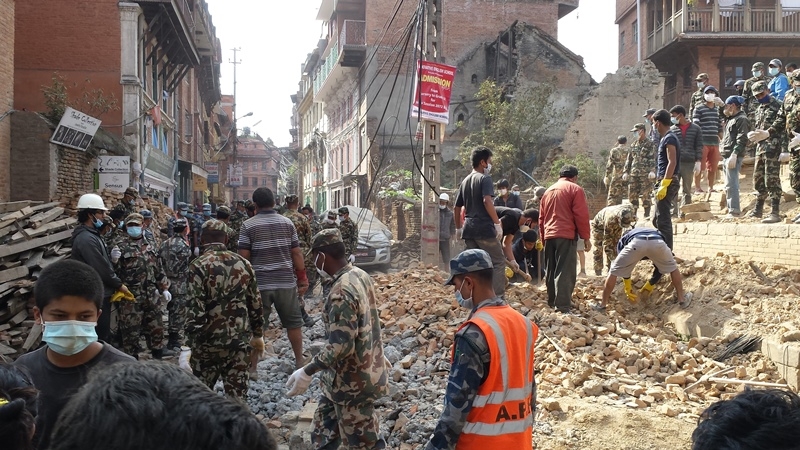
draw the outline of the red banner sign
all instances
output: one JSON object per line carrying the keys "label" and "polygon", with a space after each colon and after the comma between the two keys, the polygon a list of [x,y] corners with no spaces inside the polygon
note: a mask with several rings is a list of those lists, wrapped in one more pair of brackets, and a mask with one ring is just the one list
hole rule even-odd
{"label": "red banner sign", "polygon": [[426,120],[445,124],[449,124],[449,110],[452,88],[456,67],[427,61],[418,61],[418,68],[415,91],[411,113],[411,117],[418,117],[422,120]]}

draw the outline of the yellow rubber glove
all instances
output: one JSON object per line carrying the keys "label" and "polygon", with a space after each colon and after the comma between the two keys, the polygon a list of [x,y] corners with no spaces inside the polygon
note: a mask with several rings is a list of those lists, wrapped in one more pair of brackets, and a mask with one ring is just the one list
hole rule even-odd
{"label": "yellow rubber glove", "polygon": [[535,250],[538,251],[542,251],[544,247],[542,242],[541,240],[537,240],[535,246]]}
{"label": "yellow rubber glove", "polygon": [[669,179],[665,178],[661,180],[660,185],[656,194],[656,197],[658,201],[662,200],[666,197],[668,188],[671,183],[672,179]]}
{"label": "yellow rubber glove", "polygon": [[110,299],[110,302],[118,302],[122,300],[133,301],[135,301],[133,294],[128,291],[127,293],[119,290],[117,290],[112,296]]}
{"label": "yellow rubber glove", "polygon": [[512,278],[514,274],[514,270],[510,267],[506,266],[505,270],[505,274],[506,278],[510,279]]}
{"label": "yellow rubber glove", "polygon": [[651,281],[647,281],[643,287],[641,288],[640,292],[645,292],[643,291],[652,292],[654,288],[654,286],[649,282]]}
{"label": "yellow rubber glove", "polygon": [[630,302],[634,303],[638,301],[638,297],[637,296],[632,290],[632,286],[631,279],[623,279],[624,287],[625,292],[627,297]]}

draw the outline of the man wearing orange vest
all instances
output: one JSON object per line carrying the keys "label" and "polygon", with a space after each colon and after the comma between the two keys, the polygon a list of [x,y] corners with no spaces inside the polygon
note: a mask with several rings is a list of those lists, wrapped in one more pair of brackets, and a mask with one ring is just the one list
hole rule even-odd
{"label": "man wearing orange vest", "polygon": [[445,284],[454,286],[456,299],[461,307],[471,309],[469,319],[463,323],[455,335],[450,372],[445,395],[444,409],[425,450],[501,449],[528,450],[533,448],[532,431],[536,398],[536,386],[534,378],[534,346],[538,336],[538,327],[509,306],[504,300],[496,295],[492,287],[493,267],[489,254],[485,250],[471,249],[463,252],[450,261],[450,277]]}

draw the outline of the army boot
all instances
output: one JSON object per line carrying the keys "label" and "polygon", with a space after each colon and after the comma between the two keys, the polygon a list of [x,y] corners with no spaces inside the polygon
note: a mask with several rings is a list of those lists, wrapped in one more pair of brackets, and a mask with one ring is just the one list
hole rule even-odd
{"label": "army boot", "polygon": [[644,219],[646,220],[651,218],[651,213],[650,215],[651,208],[649,207],[645,207],[644,210]]}
{"label": "army boot", "polygon": [[758,199],[756,204],[753,210],[750,211],[746,216],[746,217],[755,218],[761,218],[763,213],[764,200],[762,199]]}
{"label": "army boot", "polygon": [[177,333],[170,333],[168,342],[166,346],[166,348],[171,349],[179,349],[181,346],[179,337]]}
{"label": "army boot", "polygon": [[781,221],[779,208],[780,202],[780,198],[772,199],[772,207],[770,215],[766,218],[762,220],[762,223],[766,223],[769,224],[774,223],[778,223]]}

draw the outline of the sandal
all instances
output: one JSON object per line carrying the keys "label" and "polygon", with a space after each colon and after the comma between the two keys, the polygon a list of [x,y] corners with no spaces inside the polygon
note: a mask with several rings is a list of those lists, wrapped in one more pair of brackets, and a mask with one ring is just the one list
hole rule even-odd
{"label": "sandal", "polygon": [[604,312],[606,311],[606,307],[600,303],[595,303],[591,305],[591,309],[597,312]]}

